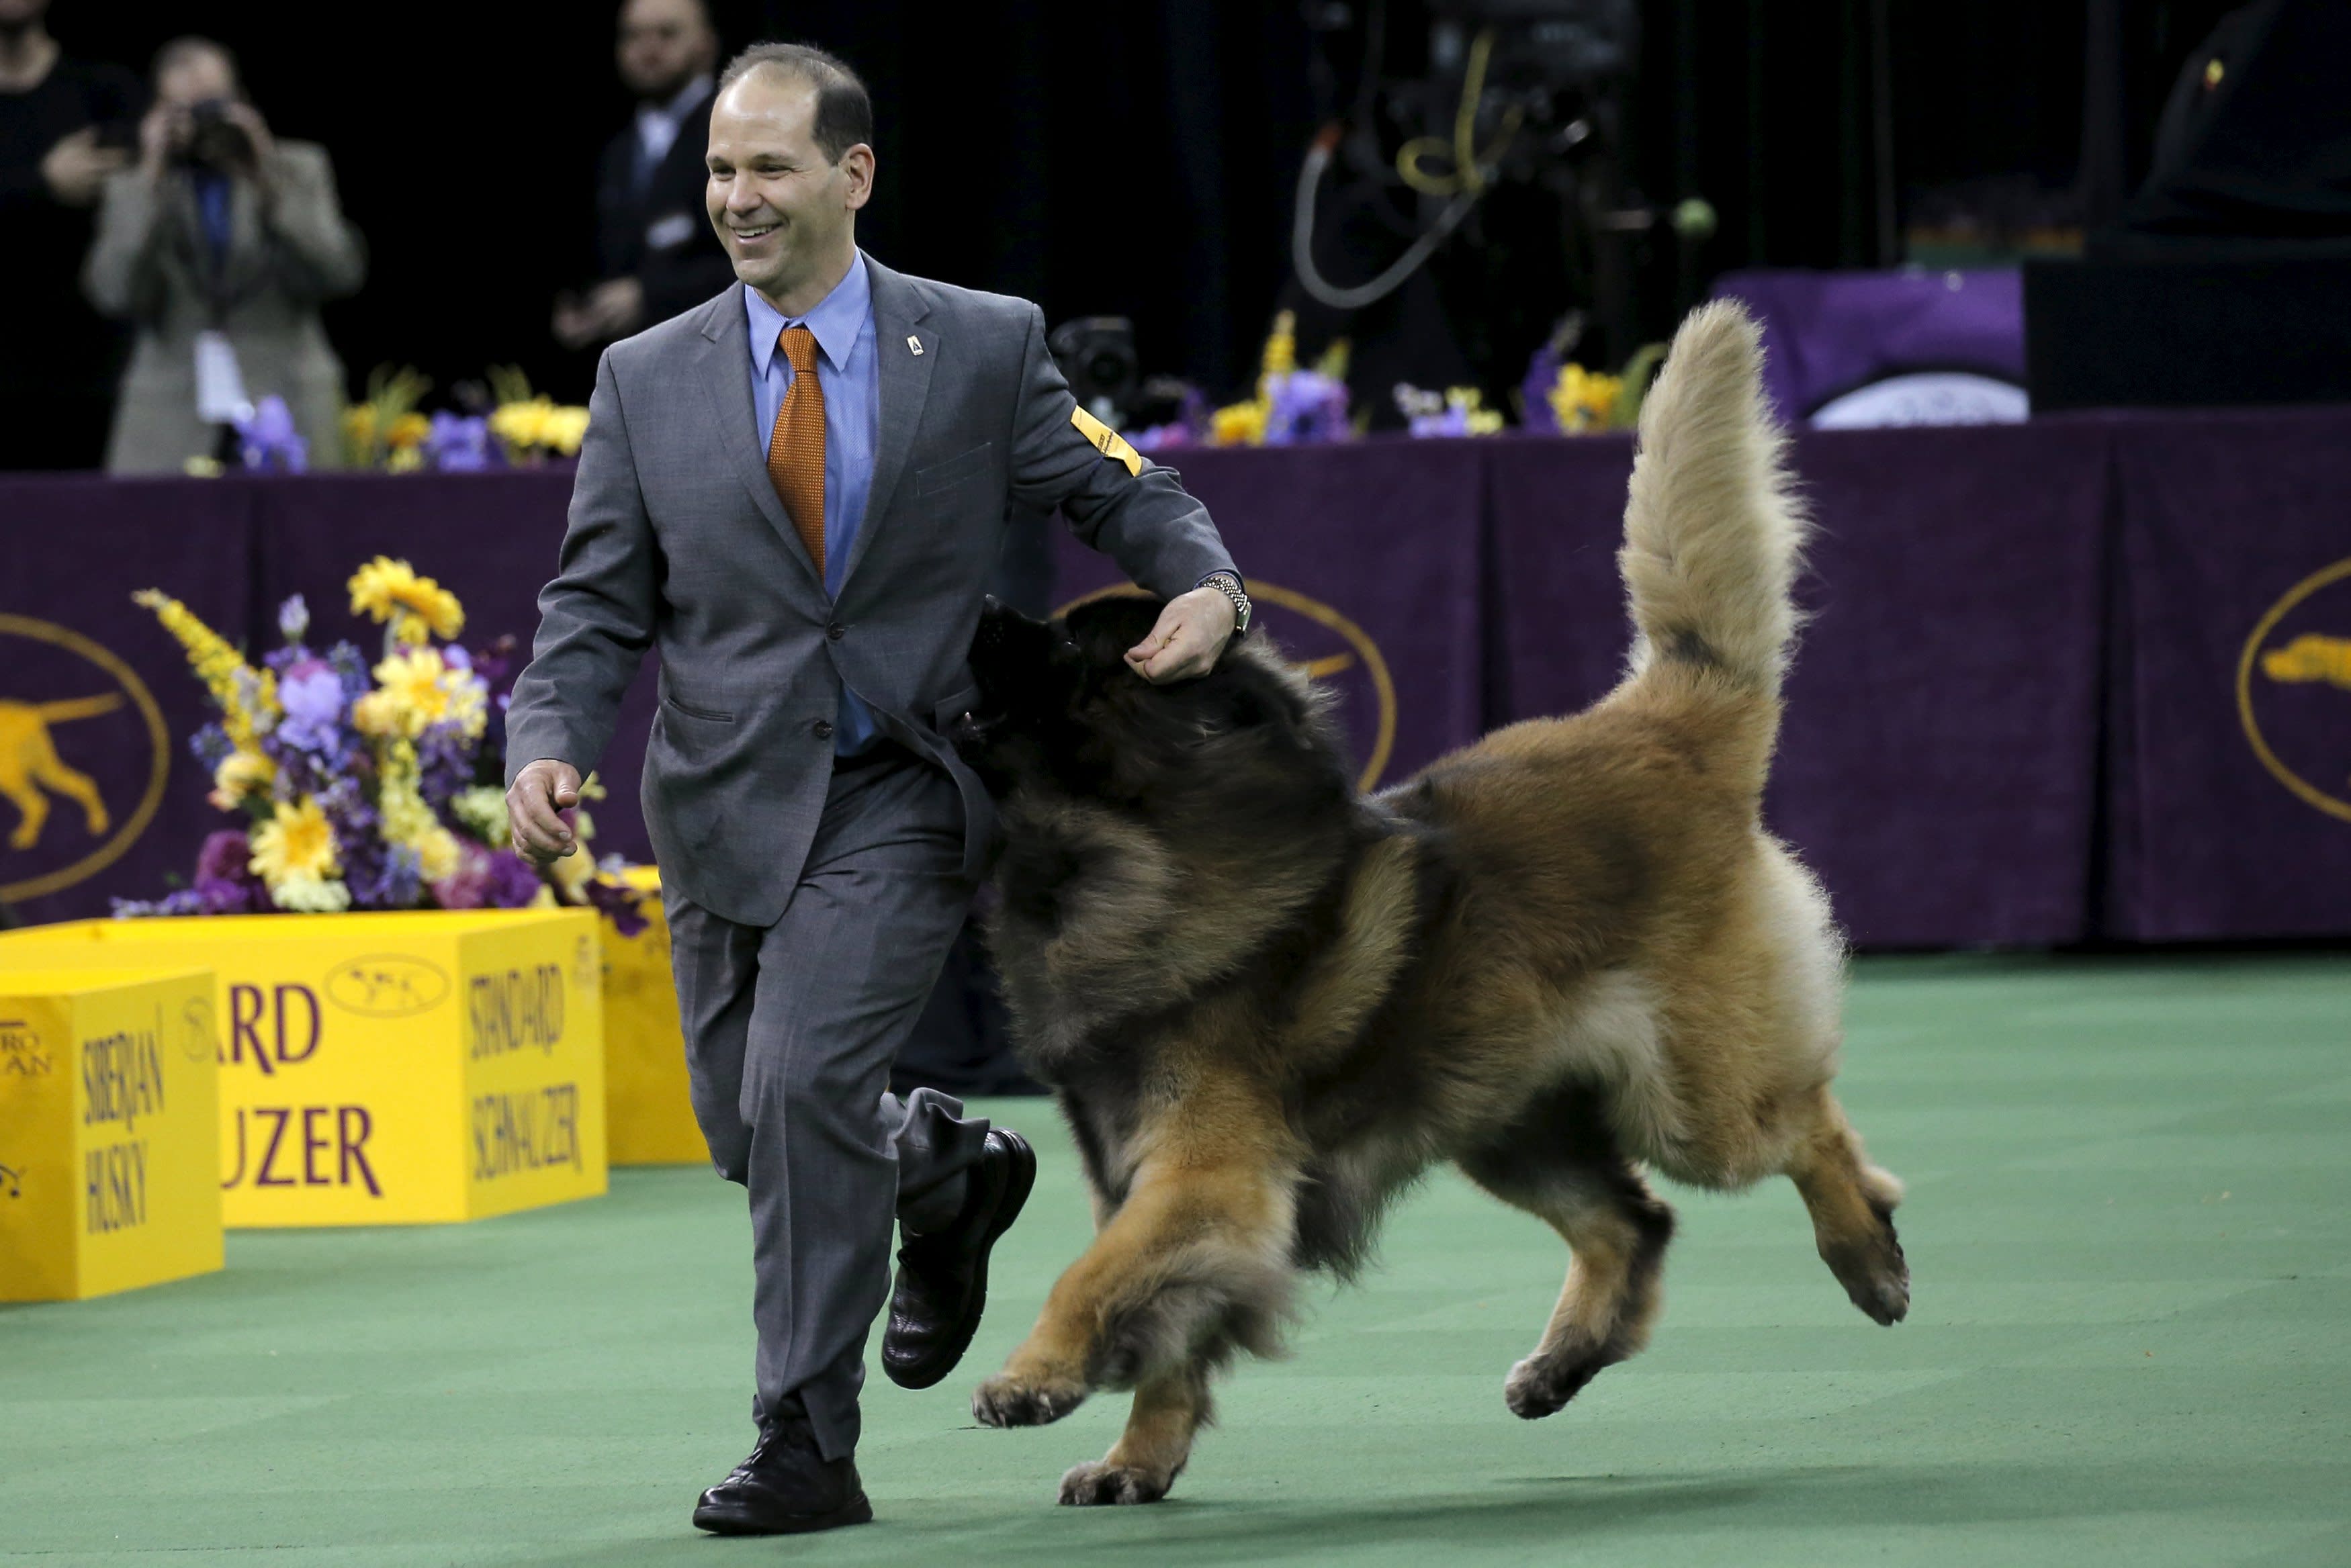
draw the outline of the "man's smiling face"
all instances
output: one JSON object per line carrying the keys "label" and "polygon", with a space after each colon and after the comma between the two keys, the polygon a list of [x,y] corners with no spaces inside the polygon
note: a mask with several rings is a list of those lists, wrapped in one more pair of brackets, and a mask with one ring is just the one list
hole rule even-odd
{"label": "man's smiling face", "polygon": [[713,109],[707,159],[706,208],[740,279],[791,315],[803,312],[821,299],[797,297],[819,283],[828,288],[846,268],[854,251],[854,213],[871,198],[873,172],[872,151],[862,141],[844,150],[838,160],[827,158],[813,136],[819,95],[816,85],[794,72],[770,67],[751,71],[720,95]]}

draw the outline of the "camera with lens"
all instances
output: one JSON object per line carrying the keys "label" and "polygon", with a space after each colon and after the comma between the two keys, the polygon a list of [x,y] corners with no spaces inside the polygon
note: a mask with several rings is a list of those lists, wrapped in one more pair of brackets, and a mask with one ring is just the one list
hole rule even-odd
{"label": "camera with lens", "polygon": [[1113,429],[1121,428],[1139,390],[1140,369],[1132,320],[1117,317],[1087,317],[1066,321],[1048,334],[1048,348],[1081,406]]}
{"label": "camera with lens", "polygon": [[207,99],[192,105],[189,110],[190,130],[180,156],[182,162],[215,172],[226,173],[251,167],[256,158],[253,143],[246,130],[228,116],[229,101],[223,99]]}

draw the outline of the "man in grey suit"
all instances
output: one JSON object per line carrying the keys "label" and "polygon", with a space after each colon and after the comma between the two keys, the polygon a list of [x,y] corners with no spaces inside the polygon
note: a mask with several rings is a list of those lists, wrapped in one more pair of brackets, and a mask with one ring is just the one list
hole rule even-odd
{"label": "man in grey suit", "polygon": [[883,1360],[894,1382],[924,1387],[952,1369],[979,1320],[988,1249],[1025,1201],[1035,1166],[1026,1145],[929,1090],[899,1101],[884,1092],[892,1057],[914,1023],[983,870],[994,825],[986,794],[941,733],[975,697],[966,657],[1012,504],[1062,508],[1082,537],[1170,602],[1152,635],[1127,655],[1140,678],[1164,682],[1205,672],[1246,618],[1247,599],[1212,524],[1181,486],[1081,411],[1050,359],[1035,305],[897,275],[855,248],[854,218],[873,190],[870,102],[853,72],[820,50],[766,44],[739,56],[722,77],[709,135],[707,210],[741,281],[715,300],[609,348],[601,359],[557,577],[544,590],[534,660],[517,685],[507,720],[510,816],[517,844],[541,860],[577,852],[561,816],[609,739],[621,699],[648,647],[661,650],[661,702],[647,755],[642,798],[661,868],[696,1112],[720,1173],[747,1187],[754,1231],[758,1447],[695,1511],[695,1524],[721,1533],[778,1533],[861,1522],[872,1516],[853,1464],[864,1340],[886,1293],[893,1214],[904,1238]]}

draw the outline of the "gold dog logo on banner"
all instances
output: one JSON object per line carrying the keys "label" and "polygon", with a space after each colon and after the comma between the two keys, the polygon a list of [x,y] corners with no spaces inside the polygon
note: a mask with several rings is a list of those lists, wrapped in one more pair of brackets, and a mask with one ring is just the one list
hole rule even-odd
{"label": "gold dog logo on banner", "polygon": [[[54,893],[87,879],[120,857],[150,825],[162,800],[169,774],[170,744],[167,728],[152,693],[127,663],[105,647],[65,627],[26,617],[0,614],[0,794],[17,818],[0,842],[0,902],[21,901]],[[142,725],[143,760],[132,768],[82,768],[68,759],[93,732],[120,752],[124,736],[105,734],[103,726]],[[117,801],[132,800],[130,811],[120,815],[107,804],[110,787]]]}
{"label": "gold dog logo on banner", "polygon": [[2328,815],[2351,822],[2351,557],[2315,572],[2294,586],[2262,617],[2245,643],[2237,668],[2236,693],[2240,720],[2252,749],[2265,768],[2297,798]]}
{"label": "gold dog logo on banner", "polygon": [[[1366,793],[1376,786],[1392,756],[1398,714],[1397,698],[1389,669],[1375,642],[1357,624],[1330,606],[1294,590],[1251,579],[1247,588],[1256,611],[1253,630],[1274,625],[1279,641],[1294,655],[1301,648],[1315,651],[1295,664],[1311,680],[1338,683],[1342,712],[1360,718],[1367,705],[1373,714],[1372,739],[1357,784]],[[1117,585],[1078,597],[1053,612],[1057,618],[1093,599],[1118,595],[1141,597],[1144,591],[1131,585]]]}

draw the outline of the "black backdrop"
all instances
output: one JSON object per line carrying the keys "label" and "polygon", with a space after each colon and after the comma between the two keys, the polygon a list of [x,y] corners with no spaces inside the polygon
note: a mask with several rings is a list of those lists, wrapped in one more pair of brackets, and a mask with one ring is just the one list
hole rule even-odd
{"label": "black backdrop", "polygon": [[[761,36],[803,37],[841,51],[866,73],[877,95],[881,186],[861,235],[882,258],[912,271],[1038,297],[1052,320],[1103,311],[1134,317],[1145,362],[1230,390],[1247,381],[1285,263],[1290,187],[1311,122],[1303,9],[1292,0],[1135,0],[1114,6],[1039,0],[951,6],[904,0],[719,1],[727,47]],[[361,29],[323,9],[222,0],[57,0],[51,26],[76,51],[143,67],[157,42],[183,31],[211,33],[241,52],[254,98],[281,133],[325,141],[374,259],[367,289],[329,310],[329,324],[356,382],[378,362],[414,363],[444,385],[494,362],[518,362],[560,395],[582,395],[591,364],[559,352],[546,334],[550,296],[585,265],[593,157],[629,108],[611,76],[610,4],[526,5],[502,0],[408,13]],[[1722,228],[1688,275],[1652,275],[1640,303],[1659,329],[1715,270],[1740,265],[1871,265],[1892,261],[1898,213],[1917,190],[1993,175],[2026,176],[2060,191],[2075,181],[2089,12],[2116,8],[2122,170],[2143,166],[2147,130],[2173,70],[2225,5],[2222,0],[1987,0],[1934,7],[1896,0],[1645,0],[1646,64],[1629,137],[1637,183],[1656,199],[1703,192],[1722,213]],[[1396,0],[1390,34],[1409,36],[1419,0]]]}

